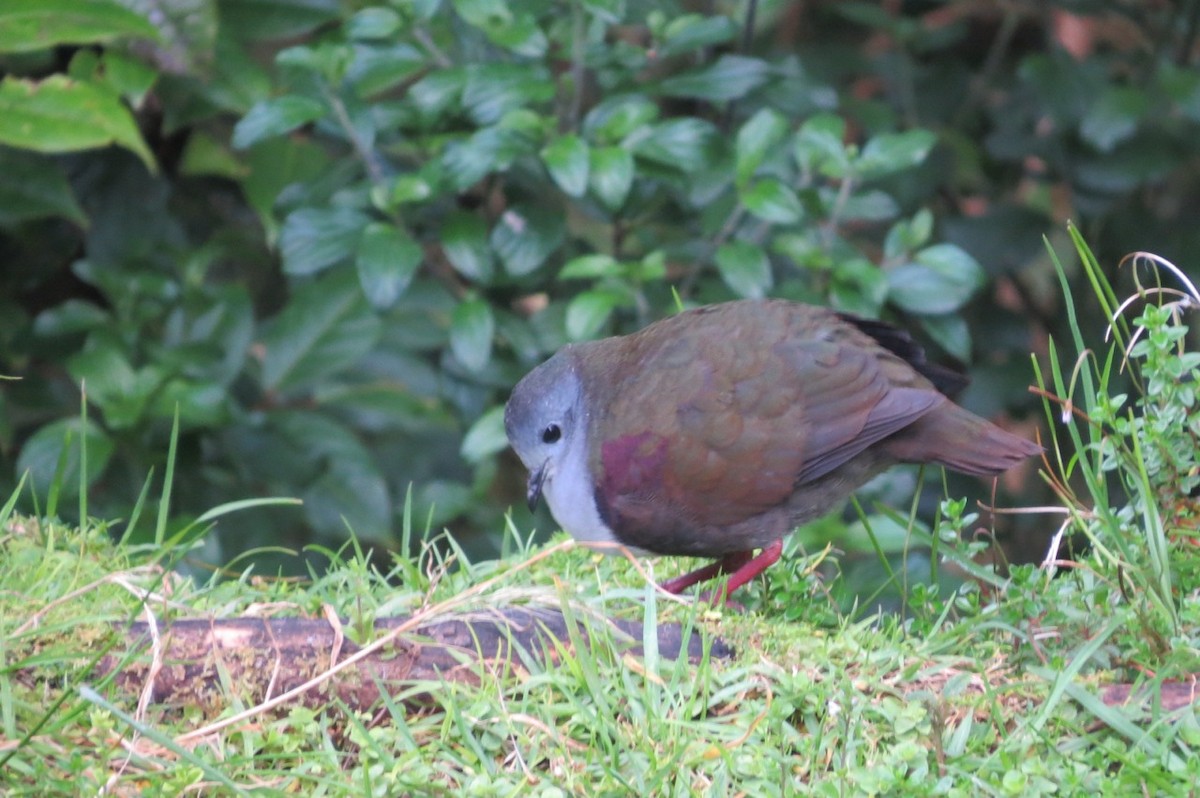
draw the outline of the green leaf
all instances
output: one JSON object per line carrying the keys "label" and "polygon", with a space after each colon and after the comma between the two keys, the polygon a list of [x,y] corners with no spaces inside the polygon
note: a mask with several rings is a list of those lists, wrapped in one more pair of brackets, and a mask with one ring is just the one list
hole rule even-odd
{"label": "green leaf", "polygon": [[423,260],[423,250],[407,231],[391,224],[372,222],[364,229],[358,248],[356,264],[361,288],[373,307],[383,309],[391,307],[405,291]]}
{"label": "green leaf", "polygon": [[[842,212],[841,217],[843,221],[866,221],[879,222],[895,218],[900,209],[890,194],[880,190],[856,191],[842,203]],[[828,207],[833,207],[837,201],[837,192],[833,190],[822,190],[822,197]]]}
{"label": "green leaf", "polygon": [[341,0],[239,0],[235,2],[220,3],[221,31],[228,31],[238,38],[247,41],[296,38],[320,26],[339,19],[342,8]]}
{"label": "green leaf", "polygon": [[195,130],[187,139],[178,167],[180,174],[191,176],[211,176],[220,177],[234,181],[240,181],[249,176],[251,171],[225,144],[223,140],[219,140],[202,130]]}
{"label": "green leaf", "polygon": [[103,325],[111,323],[111,318],[108,312],[92,303],[77,299],[70,299],[43,311],[35,317],[33,329],[37,336],[47,336],[68,335],[91,331]]}
{"label": "green leaf", "polygon": [[219,286],[213,286],[205,293],[212,304],[204,309],[172,323],[170,336],[163,341],[165,351],[160,352],[159,361],[173,373],[185,373],[190,377],[228,385],[241,375],[250,354],[257,325],[252,301],[247,288],[240,283],[230,282]]}
{"label": "green leaf", "polygon": [[458,15],[469,24],[485,30],[490,28],[507,24],[512,21],[512,13],[506,0],[453,0],[453,6]]}
{"label": "green leaf", "polygon": [[850,159],[844,143],[845,133],[845,124],[843,119],[832,114],[822,113],[814,116],[805,121],[796,135],[794,145],[794,156],[801,169],[834,178],[841,178],[848,175],[850,168]]}
{"label": "green leaf", "polygon": [[313,79],[332,85],[341,84],[348,74],[354,58],[354,47],[347,43],[327,39],[315,44],[301,44],[283,49],[275,57],[275,66],[291,74],[306,73],[304,82],[310,86],[314,94],[319,90],[319,84],[312,84]]}
{"label": "green leaf", "polygon": [[459,16],[470,25],[483,31],[490,41],[527,58],[543,58],[548,48],[548,40],[545,34],[538,26],[536,17],[527,12],[514,13],[513,9],[520,5],[498,0],[454,0],[453,4]]}
{"label": "green leaf", "polygon": [[228,422],[231,416],[229,395],[225,386],[216,383],[196,381],[177,378],[167,381],[152,397],[148,407],[150,414],[159,418],[172,419],[177,408],[181,424],[186,428],[214,427]]}
{"label": "green leaf", "polygon": [[428,519],[425,523],[432,529],[440,529],[456,518],[473,513],[477,510],[479,502],[478,493],[469,486],[448,480],[430,480],[420,485],[413,495],[412,514],[414,518]]}
{"label": "green leaf", "polygon": [[613,211],[618,210],[624,203],[632,186],[634,174],[634,160],[632,154],[620,147],[592,148],[590,155],[589,183],[591,190],[604,206]]}
{"label": "green leaf", "polygon": [[616,276],[622,272],[621,265],[611,255],[595,253],[577,257],[569,261],[558,274],[558,280],[575,279],[598,279]]}
{"label": "green leaf", "polygon": [[377,199],[374,192],[372,196],[377,207],[386,210],[391,210],[402,204],[421,202],[432,197],[434,188],[427,177],[421,174],[408,174],[395,177],[387,187],[383,188],[382,199]]}
{"label": "green leaf", "polygon": [[764,221],[780,224],[794,224],[803,217],[803,209],[799,200],[794,191],[775,178],[767,178],[757,181],[740,193],[739,199],[748,211]]}
{"label": "green leaf", "polygon": [[913,217],[910,224],[906,242],[910,248],[921,246],[927,242],[932,235],[934,218],[932,212],[927,208],[921,208]]}
{"label": "green leaf", "polygon": [[453,68],[434,71],[410,87],[407,94],[407,99],[417,111],[420,118],[427,124],[431,124],[459,104],[467,78],[466,68]]}
{"label": "green leaf", "polygon": [[313,384],[358,362],[375,344],[381,334],[381,321],[367,304],[354,273],[340,269],[299,287],[284,308],[267,326],[262,339],[263,358],[262,371],[263,388],[270,391],[287,391]]}
{"label": "green leaf", "polygon": [[391,503],[385,479],[368,452],[364,449],[353,459],[330,459],[326,472],[309,485],[302,495],[304,511],[311,525],[327,535],[345,535],[347,526],[358,540],[369,541],[389,540],[391,525]]}
{"label": "green leaf", "polygon": [[504,424],[504,405],[499,405],[486,412],[468,429],[460,448],[460,453],[464,459],[473,464],[479,463],[501,452],[508,446],[508,442]]}
{"label": "green leaf", "polygon": [[130,393],[135,389],[136,373],[121,345],[106,333],[90,338],[84,349],[72,356],[68,363],[68,370],[77,382],[86,382],[90,398],[95,401],[109,395],[116,396]]}
{"label": "green leaf", "polygon": [[467,68],[467,76],[462,95],[462,108],[478,126],[497,124],[507,112],[533,104],[547,102],[554,97],[555,84],[548,72],[541,66],[497,63],[473,64]]}
{"label": "green leaf", "polygon": [[1145,90],[1119,86],[1106,89],[1095,102],[1089,106],[1080,123],[1079,130],[1081,137],[1102,152],[1110,152],[1119,144],[1129,139],[1137,130],[1138,125],[1150,108],[1150,97]]}
{"label": "green leaf", "polygon": [[287,186],[313,180],[329,166],[330,157],[318,144],[298,138],[276,138],[265,141],[247,151],[243,157],[250,173],[241,181],[241,188],[267,234],[267,240],[273,247],[277,242],[281,225],[275,214],[275,203],[281,191]]}
{"label": "green leaf", "polygon": [[62,75],[53,75],[40,82],[28,81],[6,76],[0,84],[0,144],[47,153],[79,151],[117,144],[137,154],[150,171],[156,171],[154,159],[144,142],[132,116],[116,94],[92,84],[76,82]]}
{"label": "green leaf", "polygon": [[663,281],[667,277],[666,254],[661,250],[653,250],[644,255],[640,262],[633,264],[629,271],[631,276],[636,280],[643,282]]}
{"label": "green leaf", "polygon": [[526,275],[541,266],[553,252],[561,246],[565,236],[565,222],[561,213],[550,212],[522,205],[514,205],[503,213],[491,233],[490,241],[494,250],[501,260],[508,274],[515,277]]}
{"label": "green leaf", "polygon": [[1097,99],[1110,79],[1100,61],[1091,58],[1080,62],[1059,52],[1033,52],[1022,58],[1016,72],[1031,98],[1046,115],[1058,125],[1065,126],[1076,124]]}
{"label": "green leaf", "polygon": [[854,165],[855,170],[860,178],[865,180],[878,178],[911,168],[923,162],[936,142],[936,136],[930,131],[917,129],[898,133],[881,134],[869,140]]}
{"label": "green leaf", "polygon": [[378,44],[369,46],[364,45],[354,48],[354,58],[346,72],[346,80],[354,89],[355,95],[361,98],[369,98],[394,88],[417,77],[427,69],[427,59],[421,51],[411,45],[403,44],[390,45]]}
{"label": "green leaf", "polygon": [[830,289],[830,297],[832,305],[839,310],[853,313],[869,318],[878,317],[887,297],[888,290],[887,277],[881,269],[865,257],[859,256],[846,259],[839,259],[833,271],[833,277]]}
{"label": "green leaf", "polygon": [[141,423],[149,400],[165,381],[166,376],[160,368],[154,365],[136,369],[131,364],[125,346],[104,330],[91,336],[83,349],[70,357],[67,362],[67,369],[75,381],[85,385],[91,402],[101,409],[107,426],[117,429],[128,429]]}
{"label": "green leaf", "polygon": [[895,553],[906,551],[912,546],[913,533],[906,519],[901,520],[891,515],[875,514],[864,519],[860,518],[847,525],[839,537],[839,546],[844,546],[843,550],[849,552],[873,552]]}
{"label": "green leaf", "polygon": [[1162,90],[1183,116],[1193,122],[1200,122],[1200,73],[1186,65],[1176,65],[1159,64],[1160,78]]}
{"label": "green leaf", "polygon": [[516,158],[531,149],[529,140],[518,131],[490,126],[478,131],[465,140],[451,143],[442,155],[442,168],[456,190],[463,191],[478,182],[490,173],[506,170]]}
{"label": "green leaf", "polygon": [[650,98],[640,94],[619,94],[603,100],[590,110],[584,120],[584,131],[593,142],[613,144],[622,142],[636,131],[647,126],[659,116],[659,108]]}
{"label": "green leaf", "polygon": [[[158,79],[158,74],[152,67],[130,55],[117,50],[109,50],[97,55],[88,50],[80,50],[73,57],[68,69],[69,76],[81,82],[107,86],[114,92],[127,100],[131,106],[138,107],[143,103],[146,95]],[[91,56],[89,66],[83,67],[79,64],[87,54]]]}
{"label": "green leaf", "polygon": [[454,310],[452,315],[449,341],[451,350],[456,359],[469,371],[478,372],[487,366],[491,358],[495,326],[495,322],[491,307],[485,300],[474,298],[461,302]]}
{"label": "green leaf", "polygon": [[496,44],[526,58],[540,59],[545,56],[549,48],[549,40],[538,24],[536,16],[523,12],[518,14],[508,23],[486,31],[488,38]]}
{"label": "green leaf", "polygon": [[53,480],[63,448],[67,447],[65,468],[61,476],[60,497],[70,497],[78,494],[80,467],[80,438],[85,433],[87,438],[87,484],[92,485],[102,476],[116,447],[108,434],[94,422],[88,421],[85,431],[80,418],[72,417],[52,422],[41,427],[23,444],[16,463],[16,473],[31,472],[34,489],[43,496]]}
{"label": "green leaf", "polygon": [[671,20],[668,24],[664,32],[662,45],[659,49],[660,57],[665,58],[732,41],[738,32],[738,25],[728,16],[704,16],[697,14],[688,14]]}
{"label": "green leaf", "polygon": [[579,341],[592,339],[603,329],[615,309],[625,304],[625,297],[614,291],[602,289],[597,289],[583,292],[575,296],[568,305],[565,318],[565,331],[570,340]]}
{"label": "green leaf", "polygon": [[1073,157],[1072,170],[1072,181],[1092,197],[1102,194],[1115,195],[1134,191],[1149,181],[1157,181],[1179,167],[1178,150],[1168,140],[1156,135],[1140,135],[1115,147],[1110,153],[1081,153]]}
{"label": "green leaf", "polygon": [[280,243],[284,272],[290,275],[297,276],[314,274],[351,257],[357,250],[362,232],[370,219],[355,209],[341,207],[327,208],[303,208],[288,215],[282,227]]}
{"label": "green leaf", "polygon": [[113,0],[34,0],[29,2],[11,2],[0,5],[0,52],[25,52],[47,49],[63,44],[76,45],[107,42],[124,37],[158,38],[158,31],[147,19]]}
{"label": "green leaf", "polygon": [[745,185],[765,159],[769,157],[787,134],[789,123],[786,117],[772,109],[762,108],[740,128],[736,140],[736,181],[739,186]]}
{"label": "green leaf", "polygon": [[457,211],[449,215],[441,228],[441,242],[444,253],[451,264],[459,273],[473,282],[483,284],[490,282],[493,274],[493,257],[485,221],[479,216],[461,211]]}
{"label": "green leaf", "polygon": [[349,38],[361,40],[389,39],[399,32],[403,24],[400,14],[390,8],[378,7],[370,7],[357,11],[345,24],[345,33]]}
{"label": "green leaf", "polygon": [[844,0],[836,4],[834,11],[840,15],[859,24],[891,33],[895,33],[901,23],[897,15],[890,12],[886,7],[882,7],[877,3],[864,0]]}
{"label": "green leaf", "polygon": [[[426,435],[436,431],[449,433],[457,429],[457,420],[438,402],[421,395],[410,386],[399,379],[381,379],[370,383],[349,380],[335,383],[327,382],[315,388],[313,398],[319,406],[335,408],[339,417],[351,420],[357,428],[372,433],[398,431],[408,434]],[[367,368],[374,355],[368,355],[363,367]],[[412,371],[406,371],[404,376],[411,377]],[[401,356],[395,362],[406,360]]]}
{"label": "green leaf", "polygon": [[904,310],[923,315],[944,315],[957,310],[984,284],[986,276],[981,266],[961,248],[951,244],[938,244],[918,252],[913,263],[903,265],[888,272],[889,299]]}
{"label": "green leaf", "polygon": [[933,221],[933,215],[927,208],[923,208],[915,214],[911,220],[901,220],[895,223],[889,230],[885,238],[884,249],[884,259],[894,260],[924,244],[928,241],[932,233]]}
{"label": "green leaf", "polygon": [[[535,324],[522,316],[505,312],[497,317],[497,337],[505,341],[512,355],[519,361],[526,362],[540,358],[543,354],[544,344],[538,333],[545,331],[541,324],[550,316],[538,314],[536,325],[538,329],[535,332]],[[555,306],[553,313],[556,317],[560,316],[561,307]],[[555,318],[554,324],[561,324],[561,318]],[[553,333],[556,338],[561,337],[557,330]]]}
{"label": "green leaf", "polygon": [[684,172],[694,172],[706,167],[715,159],[715,150],[718,140],[717,131],[711,123],[695,118],[682,118],[668,121],[656,126],[650,135],[638,142],[636,152],[638,156]]}
{"label": "green leaf", "polygon": [[581,0],[581,5],[584,9],[603,22],[610,24],[616,24],[621,22],[625,15],[625,0]]}
{"label": "green leaf", "polygon": [[716,261],[720,274],[726,283],[737,295],[747,298],[762,298],[772,286],[773,280],[769,259],[761,248],[748,242],[734,241],[719,246],[716,255]]}
{"label": "green leaf", "polygon": [[77,202],[62,167],[48,157],[4,148],[0,148],[0,189],[0,226],[10,227],[24,221],[60,216],[82,226],[87,225],[87,217]]}
{"label": "green leaf", "polygon": [[555,137],[542,151],[541,157],[556,184],[569,196],[580,197],[586,192],[588,184],[590,151],[587,143],[574,133]]}
{"label": "green leaf", "polygon": [[325,105],[319,101],[308,97],[296,95],[286,95],[259,102],[235,125],[232,138],[232,145],[238,149],[245,149],[262,140],[291,132],[297,128],[320,119],[325,113]]}
{"label": "green leaf", "polygon": [[970,330],[964,318],[956,313],[941,315],[926,315],[919,317],[920,324],[930,338],[944,350],[962,362],[970,362],[972,353],[972,342]]}
{"label": "green leaf", "polygon": [[986,274],[978,262],[962,248],[954,244],[945,243],[930,246],[918,252],[915,259],[919,263],[934,269],[943,274],[954,277],[964,283],[980,287],[986,282]]}
{"label": "green leaf", "polygon": [[726,54],[709,66],[697,71],[669,78],[661,82],[660,91],[666,96],[691,98],[717,103],[739,99],[768,81],[772,74],[772,67],[763,60],[744,56]]}

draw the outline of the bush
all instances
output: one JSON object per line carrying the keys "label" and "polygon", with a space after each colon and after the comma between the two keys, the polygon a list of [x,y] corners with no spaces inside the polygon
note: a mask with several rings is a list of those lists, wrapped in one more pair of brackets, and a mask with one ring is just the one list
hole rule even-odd
{"label": "bush", "polygon": [[[1074,59],[1056,46],[1078,41],[1052,26],[1065,12],[908,7],[893,15],[869,3],[747,5],[736,14],[688,14],[673,4],[478,0],[397,2],[348,10],[333,1],[175,5],[151,21],[110,0],[64,15],[56,4],[0,13],[0,46],[7,75],[0,89],[0,166],[14,178],[0,200],[4,262],[0,371],[22,379],[6,388],[0,444],[16,463],[3,477],[10,487],[28,469],[37,485],[76,485],[78,437],[87,435],[91,510],[104,518],[128,517],[151,466],[160,465],[175,409],[182,427],[174,495],[179,528],[217,503],[266,493],[302,496],[304,517],[251,513],[221,522],[225,546],[343,539],[347,526],[364,539],[395,546],[400,501],[411,484],[418,513],[462,536],[499,529],[499,515],[520,496],[520,472],[503,451],[499,407],[518,377],[563,342],[631,330],[686,304],[770,294],[899,318],[949,356],[988,364],[968,402],[988,414],[1025,401],[1026,311],[1054,330],[1062,302],[1037,240],[1057,216],[1080,215],[1107,252],[1128,250],[1123,233],[1171,230],[1153,249],[1183,261],[1197,231],[1170,223],[1196,190],[1195,175],[1173,172],[1196,152],[1200,77],[1165,57],[1127,45],[1121,31],[1146,30],[1190,53],[1173,19],[1146,11],[1083,19],[1097,55]],[[78,418],[81,385],[92,413],[85,429]]]}

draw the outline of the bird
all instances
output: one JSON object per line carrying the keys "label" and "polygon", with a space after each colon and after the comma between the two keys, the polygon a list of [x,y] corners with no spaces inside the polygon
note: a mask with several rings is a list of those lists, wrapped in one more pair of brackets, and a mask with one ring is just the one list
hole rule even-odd
{"label": "bird", "polygon": [[579,542],[621,545],[638,553],[709,558],[715,562],[661,584],[671,594],[727,574],[726,582],[709,596],[718,604],[781,558],[783,539],[797,526],[825,514],[870,479],[895,464],[935,464],[970,475],[996,476],[1041,451],[1041,447],[955,404],[950,397],[967,382],[958,372],[931,362],[908,333],[888,323],[789,300],[749,299],[703,306],[668,317],[631,334],[566,345],[518,382],[505,407],[504,422],[509,443],[529,472],[526,497],[532,511],[544,496],[556,521]]}

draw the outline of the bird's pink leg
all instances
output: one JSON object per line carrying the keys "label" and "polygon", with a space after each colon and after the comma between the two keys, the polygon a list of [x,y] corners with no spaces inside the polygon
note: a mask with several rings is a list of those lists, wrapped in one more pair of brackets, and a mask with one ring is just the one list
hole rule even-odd
{"label": "bird's pink leg", "polygon": [[677,594],[691,586],[726,573],[731,574],[726,584],[706,597],[714,603],[726,603],[732,593],[750,581],[779,559],[782,552],[782,538],[764,547],[757,556],[752,556],[752,551],[738,552],[727,555],[722,559],[683,575],[662,583],[661,587],[668,592]]}
{"label": "bird's pink leg", "polygon": [[695,584],[706,581],[724,573],[736,572],[751,560],[751,551],[732,553],[719,560],[675,578],[665,581],[660,585],[663,590],[673,594],[678,594]]}
{"label": "bird's pink leg", "polygon": [[759,554],[751,559],[745,561],[732,573],[724,586],[706,597],[711,603],[718,604],[728,603],[731,594],[757,576],[774,563],[779,560],[782,550],[783,540],[779,539],[764,547]]}

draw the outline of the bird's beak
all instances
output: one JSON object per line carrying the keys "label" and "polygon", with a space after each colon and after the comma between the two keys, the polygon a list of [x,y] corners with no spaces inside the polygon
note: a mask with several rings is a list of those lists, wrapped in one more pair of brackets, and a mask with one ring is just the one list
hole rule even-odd
{"label": "bird's beak", "polygon": [[531,470],[528,482],[527,491],[527,500],[528,506],[531,512],[535,511],[539,503],[541,497],[543,484],[546,476],[548,461],[545,462],[535,470]]}

